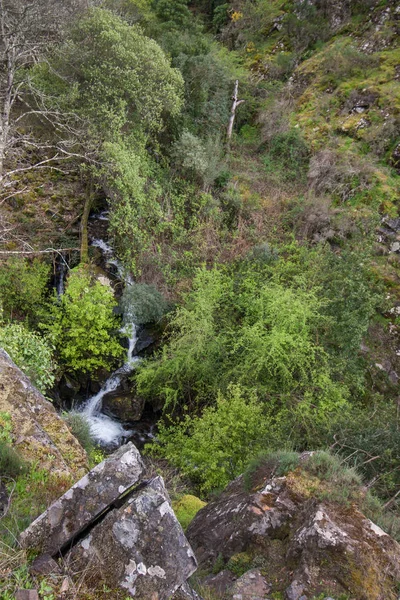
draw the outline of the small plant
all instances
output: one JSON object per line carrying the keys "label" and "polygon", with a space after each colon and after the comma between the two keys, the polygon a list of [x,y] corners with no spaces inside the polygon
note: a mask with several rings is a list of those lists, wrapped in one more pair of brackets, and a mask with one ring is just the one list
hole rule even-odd
{"label": "small plant", "polygon": [[249,491],[256,486],[261,484],[267,478],[275,476],[280,477],[297,468],[299,464],[299,453],[290,451],[265,451],[254,458],[249,464],[244,474],[244,487]]}
{"label": "small plant", "polygon": [[0,472],[1,476],[4,476],[14,478],[26,471],[26,463],[12,447],[4,441],[0,440]]}
{"label": "small plant", "polygon": [[89,455],[94,449],[94,444],[91,436],[90,429],[89,425],[84,415],[80,413],[72,411],[72,412],[62,414],[64,420],[67,424],[71,430],[73,434],[78,440],[83,448],[84,448]]}
{"label": "small plant", "polygon": [[152,322],[158,322],[163,316],[167,309],[167,303],[162,295],[153,285],[143,284],[133,284],[125,288],[121,302],[124,314],[124,319],[125,323],[134,323],[138,325],[143,325]]}

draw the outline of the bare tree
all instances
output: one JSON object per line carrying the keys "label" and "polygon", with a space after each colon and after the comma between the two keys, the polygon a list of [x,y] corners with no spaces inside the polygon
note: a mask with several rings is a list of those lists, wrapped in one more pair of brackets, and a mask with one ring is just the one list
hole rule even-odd
{"label": "bare tree", "polygon": [[[22,171],[48,166],[58,160],[65,160],[73,157],[74,135],[77,128],[75,116],[62,114],[58,111],[47,107],[44,96],[36,91],[29,80],[27,68],[41,59],[50,46],[60,40],[65,27],[86,5],[86,0],[10,0],[0,0],[0,182],[4,187],[11,176]],[[6,171],[6,161],[17,158],[19,154],[23,155],[27,147],[39,149],[38,145],[26,131],[25,121],[29,117],[45,121],[58,131],[58,139],[55,144],[40,144],[40,149],[45,151],[43,158],[32,164],[21,165],[15,160],[12,168]]]}
{"label": "bare tree", "polygon": [[236,110],[238,106],[245,102],[245,100],[238,100],[238,92],[239,80],[235,80],[234,91],[232,98],[232,104],[230,117],[227,130],[227,139],[229,144],[232,135],[234,122],[236,114]]}

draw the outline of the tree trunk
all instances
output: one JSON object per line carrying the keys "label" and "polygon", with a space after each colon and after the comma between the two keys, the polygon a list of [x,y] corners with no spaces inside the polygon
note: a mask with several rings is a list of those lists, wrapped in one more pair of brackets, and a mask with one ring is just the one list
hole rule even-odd
{"label": "tree trunk", "polygon": [[237,107],[245,101],[243,100],[238,100],[238,90],[239,80],[235,80],[234,91],[232,98],[233,103],[232,104],[230,117],[228,126],[227,131],[227,138],[228,146],[232,136],[233,128],[236,112]]}
{"label": "tree trunk", "polygon": [[85,202],[81,223],[81,236],[80,257],[81,263],[88,263],[88,221],[93,200],[94,193],[93,184],[91,181],[88,185],[88,191]]}

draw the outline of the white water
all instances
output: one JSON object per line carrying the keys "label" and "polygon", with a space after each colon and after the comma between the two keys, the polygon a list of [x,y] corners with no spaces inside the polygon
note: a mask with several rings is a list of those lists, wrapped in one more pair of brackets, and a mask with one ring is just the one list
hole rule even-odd
{"label": "white water", "polygon": [[[124,376],[128,375],[134,369],[140,358],[134,355],[135,348],[137,341],[137,325],[133,322],[129,322],[120,332],[128,337],[129,343],[126,361],[123,366],[113,373],[103,385],[100,391],[86,402],[79,412],[84,415],[89,425],[91,434],[93,438],[102,444],[109,445],[115,445],[120,443],[124,437],[128,437],[132,432],[124,428],[122,424],[101,412],[103,399],[107,394],[116,390],[119,386]],[[92,241],[92,245],[101,249],[108,263],[116,266],[119,276],[124,280],[126,285],[132,285],[134,280],[129,276],[125,276],[121,265],[117,260],[113,259],[113,249],[108,243],[101,239],[97,239]]]}

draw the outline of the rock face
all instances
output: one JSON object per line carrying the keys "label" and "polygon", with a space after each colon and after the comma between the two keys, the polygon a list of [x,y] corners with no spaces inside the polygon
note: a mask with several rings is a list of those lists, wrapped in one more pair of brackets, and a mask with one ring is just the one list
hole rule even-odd
{"label": "rock face", "polygon": [[173,512],[162,478],[158,476],[143,489],[131,495],[120,509],[111,511],[93,530],[72,549],[66,558],[74,571],[86,570],[88,579],[101,577],[105,578],[109,586],[124,588],[132,597],[147,599],[160,599],[170,597],[196,569],[196,559]]}
{"label": "rock face", "polygon": [[[284,593],[285,600],[296,600],[313,597],[330,591],[331,595],[349,594],[358,600],[397,600],[400,577],[400,545],[367,518],[353,505],[348,506],[316,498],[314,478],[304,476],[302,470],[298,469],[285,477],[273,477],[267,473],[255,491],[246,491],[242,477],[232,482],[218,499],[212,501],[197,514],[187,530],[187,536],[202,566],[212,566],[216,560],[224,566],[239,565],[242,571],[255,575],[254,583],[262,593],[255,593],[256,598],[266,598],[276,592]],[[225,598],[245,598],[250,586],[242,582],[231,588]],[[255,571],[258,567],[265,581]]]}
{"label": "rock face", "polygon": [[13,362],[5,351],[0,348],[0,412],[7,413],[11,416],[13,445],[26,460],[36,462],[39,469],[43,469],[74,481],[83,475],[88,469],[87,457],[85,452],[52,405],[32,384],[29,379]]}
{"label": "rock face", "polygon": [[196,570],[197,564],[194,554],[172,509],[169,497],[161,477],[157,477],[149,481],[144,480],[144,466],[138,450],[131,442],[121,448],[96,467],[50,507],[21,534],[20,541],[23,547],[42,551],[46,555],[35,561],[42,570],[61,554],[69,576],[84,572],[86,584],[96,589],[96,584],[104,582],[109,588],[122,590],[126,595],[142,600],[166,600],[179,590],[184,593],[187,578]]}
{"label": "rock face", "polygon": [[83,530],[109,506],[138,481],[144,470],[144,466],[138,451],[134,444],[130,443],[122,447],[106,460],[99,464],[55,502],[25,530],[21,536],[20,541],[23,547],[36,549],[49,554],[54,554],[58,552],[72,539]]}

